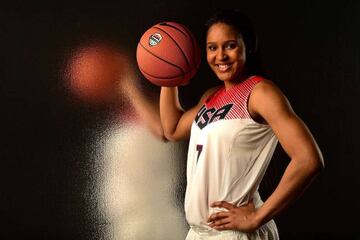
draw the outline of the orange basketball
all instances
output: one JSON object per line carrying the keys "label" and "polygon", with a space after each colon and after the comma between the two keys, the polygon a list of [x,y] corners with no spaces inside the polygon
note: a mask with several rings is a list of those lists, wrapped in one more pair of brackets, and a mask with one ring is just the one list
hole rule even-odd
{"label": "orange basketball", "polygon": [[182,85],[186,85],[198,70],[200,63],[200,50],[196,41],[193,35],[184,25],[173,22],[163,22],[153,26],[143,34],[138,44],[136,54],[138,67],[144,76],[151,82],[159,86],[165,86],[170,87]]}
{"label": "orange basketball", "polygon": [[95,104],[113,102],[117,94],[117,87],[119,76],[119,72],[121,68],[120,57],[114,49],[104,44],[90,44],[92,45],[87,45],[75,50],[68,63],[66,75],[69,81],[69,85],[70,89],[74,95],[83,101]]}

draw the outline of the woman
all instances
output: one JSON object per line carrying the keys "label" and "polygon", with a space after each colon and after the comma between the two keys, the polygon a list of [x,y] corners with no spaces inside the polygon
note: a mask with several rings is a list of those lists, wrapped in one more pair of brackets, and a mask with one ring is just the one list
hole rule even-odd
{"label": "woman", "polygon": [[[220,12],[208,21],[207,39],[207,62],[219,80],[223,82],[222,86],[210,89],[205,92],[197,105],[185,112],[180,109],[176,88],[162,87],[160,97],[160,116],[166,138],[173,141],[190,137],[187,172],[187,185],[185,201],[186,218],[191,228],[186,239],[279,239],[277,229],[273,219],[302,193],[323,166],[323,159],[315,141],[306,126],[294,112],[283,93],[270,81],[258,75],[260,71],[256,61],[256,37],[248,20],[238,12],[229,10]],[[257,190],[268,165],[278,140],[291,159],[277,187],[266,201],[262,202]]]}

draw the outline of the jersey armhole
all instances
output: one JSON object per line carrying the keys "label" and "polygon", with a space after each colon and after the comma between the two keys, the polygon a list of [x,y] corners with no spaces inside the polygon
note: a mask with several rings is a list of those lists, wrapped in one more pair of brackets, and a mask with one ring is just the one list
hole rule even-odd
{"label": "jersey armhole", "polygon": [[265,78],[258,76],[252,76],[251,79],[254,82],[248,95],[247,94],[246,103],[246,108],[250,118],[251,118],[251,120],[258,124],[266,126],[269,126],[269,124],[260,122],[256,120],[255,119],[250,113],[249,108],[249,100],[253,91],[254,87],[259,83],[263,81]]}

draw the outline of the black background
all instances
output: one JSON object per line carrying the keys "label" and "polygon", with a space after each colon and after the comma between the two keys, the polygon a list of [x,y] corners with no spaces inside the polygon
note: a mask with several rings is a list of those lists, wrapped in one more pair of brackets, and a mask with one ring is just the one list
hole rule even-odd
{"label": "black background", "polygon": [[[135,55],[137,41],[147,28],[163,20],[181,22],[192,30],[202,45],[204,41],[203,23],[215,10],[223,8],[239,8],[252,19],[257,30],[262,58],[271,78],[285,93],[297,113],[310,128],[323,152],[326,166],[305,194],[286,211],[276,219],[281,239],[360,239],[357,220],[360,208],[357,202],[357,192],[360,186],[359,169],[358,125],[359,117],[359,90],[360,3],[356,1],[252,1],[153,1],[76,2],[56,2],[45,4],[15,1],[11,5],[3,5],[0,10],[1,76],[1,104],[0,201],[0,239],[104,239],[104,218],[95,214],[96,207],[90,194],[89,183],[96,180],[96,149],[88,142],[107,122],[112,107],[91,107],[72,100],[64,88],[61,70],[70,50],[91,39],[104,39],[113,41]],[[186,108],[192,105],[205,87],[195,82],[214,78],[203,60],[202,67],[190,86],[181,89],[182,102]],[[271,166],[276,178],[267,176],[262,187],[264,194],[268,195],[289,159],[279,147]],[[157,90],[148,84],[143,84],[149,88]]]}

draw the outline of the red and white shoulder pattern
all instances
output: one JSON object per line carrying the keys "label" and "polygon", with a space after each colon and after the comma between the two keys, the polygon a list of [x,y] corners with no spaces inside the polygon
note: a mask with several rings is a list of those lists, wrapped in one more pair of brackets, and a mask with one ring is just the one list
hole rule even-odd
{"label": "red and white shoulder pattern", "polygon": [[209,124],[222,119],[226,120],[229,119],[251,119],[248,109],[247,105],[249,96],[255,85],[259,82],[263,80],[263,78],[258,76],[252,76],[230,89],[226,91],[224,87],[219,89],[207,99],[205,103],[201,108],[196,116],[195,121],[199,128],[201,129]]}

